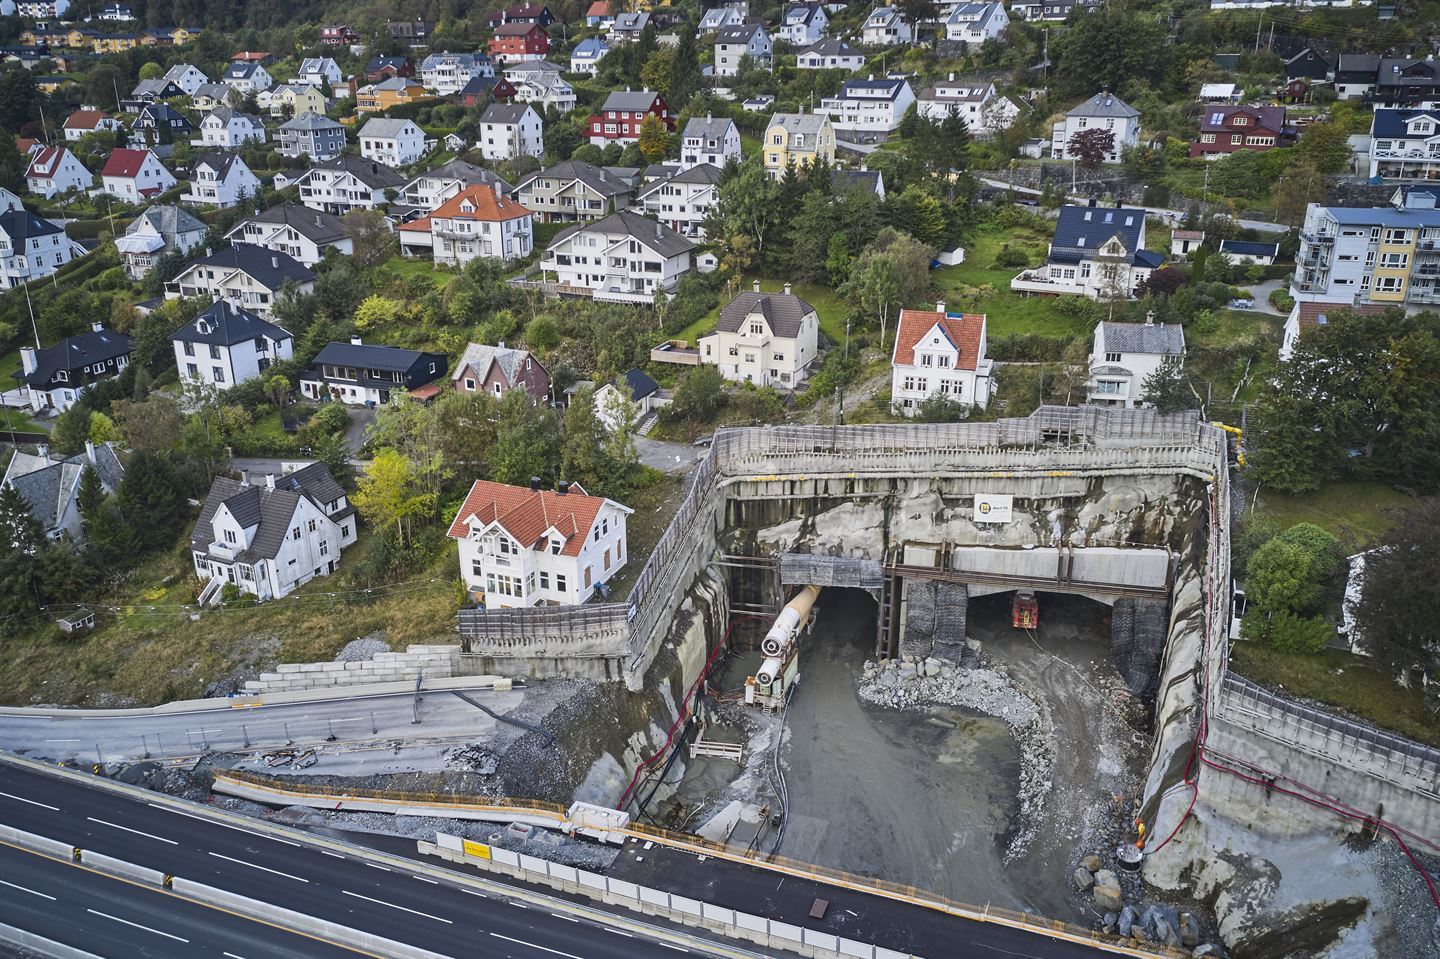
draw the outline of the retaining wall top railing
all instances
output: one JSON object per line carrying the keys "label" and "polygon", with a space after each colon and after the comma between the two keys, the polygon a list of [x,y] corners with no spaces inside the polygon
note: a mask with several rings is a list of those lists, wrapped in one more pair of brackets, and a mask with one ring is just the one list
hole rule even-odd
{"label": "retaining wall top railing", "polygon": [[533,607],[501,611],[470,610],[460,614],[460,632],[466,651],[501,656],[601,656],[625,659],[628,671],[642,671],[667,628],[674,602],[694,570],[700,530],[716,525],[719,498],[714,495],[722,482],[743,476],[778,472],[899,474],[918,470],[970,472],[997,468],[993,457],[1002,456],[1016,470],[1083,470],[1130,469],[1187,470],[1203,477],[1224,469],[1226,437],[1191,414],[1089,407],[1042,407],[1030,416],[978,423],[853,426],[800,426],[720,430],[693,474],[686,496],[643,567],[626,602],[569,607]]}

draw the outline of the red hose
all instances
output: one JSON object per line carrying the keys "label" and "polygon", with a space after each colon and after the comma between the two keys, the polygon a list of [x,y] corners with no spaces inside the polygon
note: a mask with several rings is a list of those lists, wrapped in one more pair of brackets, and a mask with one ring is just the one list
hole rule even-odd
{"label": "red hose", "polygon": [[674,739],[675,733],[690,716],[690,706],[696,691],[706,678],[715,660],[727,644],[731,633],[737,624],[751,620],[762,620],[765,618],[757,615],[747,615],[732,619],[720,641],[712,652],[684,698],[678,715],[667,731],[666,738],[660,749],[638,765],[616,808],[624,810],[644,771],[666,755]]}

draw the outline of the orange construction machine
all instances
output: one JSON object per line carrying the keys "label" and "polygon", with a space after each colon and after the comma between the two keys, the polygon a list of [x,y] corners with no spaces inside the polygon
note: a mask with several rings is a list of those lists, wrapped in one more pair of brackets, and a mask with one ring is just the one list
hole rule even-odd
{"label": "orange construction machine", "polygon": [[1012,624],[1015,629],[1034,629],[1038,627],[1038,605],[1034,593],[1029,591],[1017,591],[1014,597],[1012,605]]}

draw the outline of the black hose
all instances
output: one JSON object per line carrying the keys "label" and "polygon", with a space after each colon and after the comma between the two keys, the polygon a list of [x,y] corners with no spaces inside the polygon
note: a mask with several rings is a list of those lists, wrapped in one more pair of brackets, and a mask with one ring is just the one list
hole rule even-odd
{"label": "black hose", "polygon": [[555,738],[553,734],[537,725],[518,719],[499,714],[466,693],[458,690],[451,690],[453,694],[469,704],[478,708],[496,720],[516,726],[538,734],[546,738],[546,746],[554,746]]}

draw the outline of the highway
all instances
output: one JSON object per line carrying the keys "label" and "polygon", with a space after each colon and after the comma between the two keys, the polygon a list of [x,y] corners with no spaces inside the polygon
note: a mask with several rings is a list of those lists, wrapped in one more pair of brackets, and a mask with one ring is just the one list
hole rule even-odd
{"label": "highway", "polygon": [[[319,745],[334,737],[334,742],[370,742],[405,738],[408,742],[467,741],[491,736],[497,722],[450,691],[422,691],[417,726],[414,696],[408,693],[186,712],[87,711],[73,715],[56,715],[57,711],[0,710],[0,748],[41,759],[97,762],[188,757],[214,751],[279,748],[291,741],[297,745]],[[466,692],[501,714],[514,709],[524,698],[523,688],[502,693],[480,687]]]}
{"label": "highway", "polygon": [[[597,924],[562,911],[550,912],[402,869],[211,820],[27,770],[4,765],[0,785],[0,822],[100,853],[449,956],[508,957],[518,959],[626,959],[637,956],[672,956],[676,950],[711,954],[647,939],[617,925]],[[0,845],[0,921],[107,957],[221,955],[236,958],[355,955],[332,945],[311,942],[293,933],[170,897],[165,893]],[[717,946],[716,955],[749,955],[742,947]]]}

